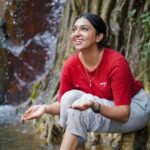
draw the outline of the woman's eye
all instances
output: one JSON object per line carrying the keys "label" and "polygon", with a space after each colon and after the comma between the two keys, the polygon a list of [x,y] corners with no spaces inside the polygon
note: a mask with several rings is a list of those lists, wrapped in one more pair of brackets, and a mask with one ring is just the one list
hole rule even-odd
{"label": "woman's eye", "polygon": [[82,27],[83,32],[84,31],[88,31],[88,28],[84,27]]}
{"label": "woman's eye", "polygon": [[74,26],[72,29],[72,31],[73,33],[76,29]]}

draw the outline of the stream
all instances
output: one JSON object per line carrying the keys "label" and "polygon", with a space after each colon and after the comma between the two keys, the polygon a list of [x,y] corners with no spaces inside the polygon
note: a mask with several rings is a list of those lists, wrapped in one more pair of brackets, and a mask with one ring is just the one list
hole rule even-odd
{"label": "stream", "polygon": [[59,148],[59,146],[58,145],[54,145],[50,143],[48,146],[45,145],[44,140],[43,140],[36,134],[32,131],[31,130],[28,126],[24,125],[17,125],[13,126],[7,125],[4,126],[0,125],[0,150],[58,150]]}
{"label": "stream", "polygon": [[41,138],[38,133],[35,132],[33,127],[31,126],[27,123],[23,123],[20,121],[20,117],[16,115],[14,106],[8,105],[2,105],[4,106],[0,106],[0,150],[57,150],[59,149],[59,145],[55,145],[51,143],[48,145],[45,144],[44,139]]}

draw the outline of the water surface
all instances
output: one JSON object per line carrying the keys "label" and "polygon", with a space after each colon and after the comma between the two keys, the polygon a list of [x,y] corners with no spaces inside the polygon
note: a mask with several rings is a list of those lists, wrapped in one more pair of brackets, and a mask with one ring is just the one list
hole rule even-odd
{"label": "water surface", "polygon": [[0,150],[58,150],[60,146],[52,144],[46,145],[44,139],[43,140],[40,136],[40,134],[36,133],[34,127],[32,126],[28,123],[23,123],[19,120],[21,120],[21,116],[17,114],[16,113],[16,109],[14,106],[10,105],[0,105]]}
{"label": "water surface", "polygon": [[19,125],[0,125],[0,150],[58,150],[59,148],[59,146],[57,145],[50,144],[47,146],[45,145],[44,140],[40,138],[40,137],[37,133],[33,132],[33,129],[26,124],[21,124]]}

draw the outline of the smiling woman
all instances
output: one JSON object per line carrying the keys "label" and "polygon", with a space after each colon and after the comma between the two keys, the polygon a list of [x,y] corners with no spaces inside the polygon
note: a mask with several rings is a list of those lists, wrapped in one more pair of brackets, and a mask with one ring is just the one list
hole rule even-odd
{"label": "smiling woman", "polygon": [[35,105],[28,109],[23,116],[22,120],[28,120],[40,117],[42,114],[47,113],[58,115],[60,115],[60,124],[65,130],[64,138],[61,145],[60,150],[69,150],[84,149],[84,145],[87,139],[87,132],[117,132],[124,133],[138,130],[145,127],[150,117],[150,98],[143,89],[142,84],[133,77],[128,62],[120,53],[115,50],[105,47],[103,43],[106,32],[106,26],[100,16],[89,13],[85,13],[77,17],[72,28],[71,41],[76,51],[64,64],[61,77],[58,101],[50,105]]}

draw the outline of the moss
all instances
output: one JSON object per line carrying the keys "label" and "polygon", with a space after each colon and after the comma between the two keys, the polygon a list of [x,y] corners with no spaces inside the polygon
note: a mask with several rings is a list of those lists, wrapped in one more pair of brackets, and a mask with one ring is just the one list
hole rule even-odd
{"label": "moss", "polygon": [[30,97],[31,101],[34,101],[39,95],[39,88],[41,83],[42,82],[38,81],[34,83],[32,90],[31,96]]}

